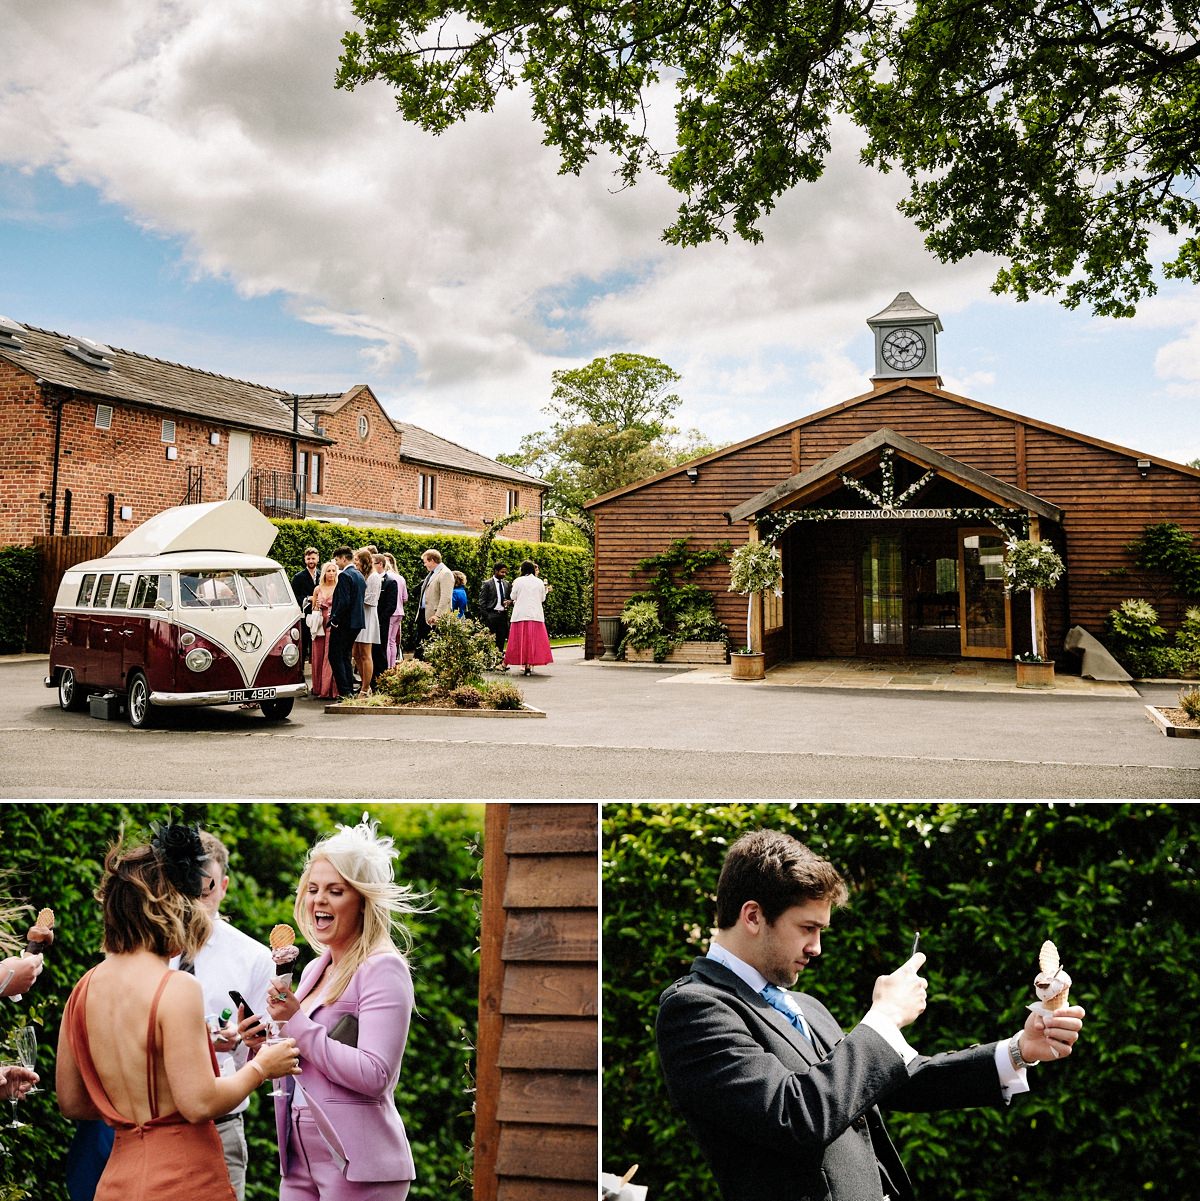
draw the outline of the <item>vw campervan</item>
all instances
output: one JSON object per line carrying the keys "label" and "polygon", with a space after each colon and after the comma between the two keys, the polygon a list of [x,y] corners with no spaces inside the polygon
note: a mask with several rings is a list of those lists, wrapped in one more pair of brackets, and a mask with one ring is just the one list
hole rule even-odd
{"label": "vw campervan", "polygon": [[296,697],[305,696],[299,611],[284,568],[266,556],[277,530],[257,509],[241,500],[169,508],[149,519],[100,558],[75,565],[64,574],[56,597],[47,687],[56,687],[62,710],[84,709],[92,692],[124,694],[130,725],[148,726],[157,707],[257,703],[268,720],[279,720],[289,715]]}

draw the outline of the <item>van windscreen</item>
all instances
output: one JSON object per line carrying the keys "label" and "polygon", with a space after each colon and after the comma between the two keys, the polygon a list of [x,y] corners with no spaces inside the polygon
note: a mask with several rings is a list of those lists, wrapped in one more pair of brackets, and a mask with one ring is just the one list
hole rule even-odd
{"label": "van windscreen", "polygon": [[246,602],[249,607],[273,606],[295,604],[295,598],[288,580],[281,570],[258,570],[241,572]]}
{"label": "van windscreen", "polygon": [[184,608],[234,607],[239,604],[236,587],[235,573],[231,571],[199,571],[195,572],[179,572],[180,602]]}

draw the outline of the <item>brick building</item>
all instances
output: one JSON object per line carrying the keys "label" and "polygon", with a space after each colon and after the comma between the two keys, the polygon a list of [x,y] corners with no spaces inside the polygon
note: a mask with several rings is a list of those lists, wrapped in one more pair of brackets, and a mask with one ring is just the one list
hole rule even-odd
{"label": "brick building", "polygon": [[57,534],[124,534],[165,507],[240,496],[269,514],[422,532],[478,534],[485,523],[519,509],[530,515],[504,530],[512,538],[540,540],[543,482],[415,426],[390,419],[369,387],[361,384],[340,395],[303,396],[0,319],[0,544],[28,544],[37,536]]}

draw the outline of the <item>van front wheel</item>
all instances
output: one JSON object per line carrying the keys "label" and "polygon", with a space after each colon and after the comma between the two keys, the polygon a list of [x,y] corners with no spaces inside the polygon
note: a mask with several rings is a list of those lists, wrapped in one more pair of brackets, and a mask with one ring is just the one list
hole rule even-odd
{"label": "van front wheel", "polygon": [[143,673],[138,671],[131,676],[128,689],[127,706],[129,725],[136,729],[145,728],[152,724],[152,709],[147,681]]}
{"label": "van front wheel", "polygon": [[86,692],[79,686],[74,670],[70,668],[63,668],[59,676],[58,685],[58,697],[61,711],[78,711],[84,708],[87,703]]}
{"label": "van front wheel", "polygon": [[293,709],[294,699],[288,698],[261,702],[261,707],[264,717],[269,721],[278,721],[287,718]]}

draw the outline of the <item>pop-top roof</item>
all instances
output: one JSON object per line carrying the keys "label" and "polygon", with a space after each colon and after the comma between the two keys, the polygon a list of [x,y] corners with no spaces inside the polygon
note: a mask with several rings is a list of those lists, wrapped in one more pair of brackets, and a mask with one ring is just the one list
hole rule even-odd
{"label": "pop-top roof", "polygon": [[143,557],[183,551],[225,551],[267,556],[278,530],[257,508],[242,499],[223,501],[171,507],[150,518],[115,545],[106,557]]}

